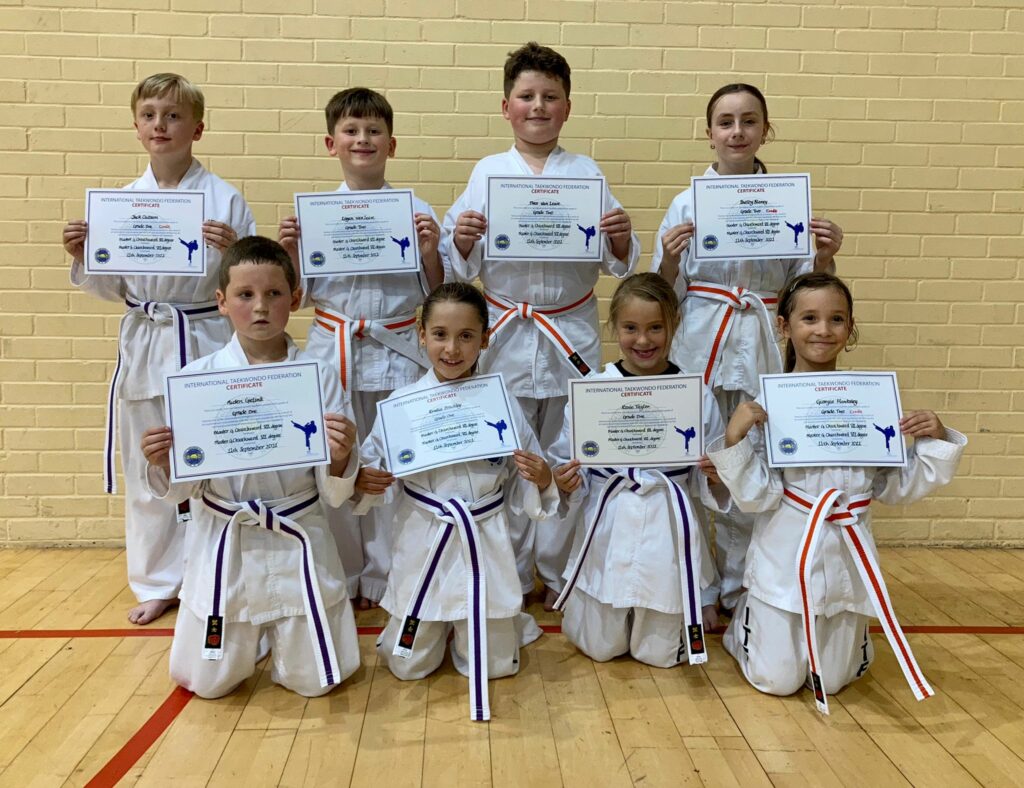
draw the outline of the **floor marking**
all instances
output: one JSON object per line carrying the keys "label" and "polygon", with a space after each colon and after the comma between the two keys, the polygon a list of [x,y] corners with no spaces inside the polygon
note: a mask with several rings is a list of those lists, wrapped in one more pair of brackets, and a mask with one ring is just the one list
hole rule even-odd
{"label": "floor marking", "polygon": [[175,687],[168,697],[146,722],[86,785],[86,788],[109,788],[117,784],[173,722],[194,696],[191,692],[180,687]]}

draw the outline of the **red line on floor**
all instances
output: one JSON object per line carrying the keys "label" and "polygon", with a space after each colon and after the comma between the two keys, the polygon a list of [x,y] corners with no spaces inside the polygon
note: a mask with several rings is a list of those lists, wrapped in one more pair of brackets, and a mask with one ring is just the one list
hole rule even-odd
{"label": "red line on floor", "polygon": [[[123,637],[172,637],[175,630],[168,628],[132,629],[85,629],[63,630],[0,630],[0,639],[100,638]],[[1024,635],[1024,626],[971,626],[949,625],[910,625],[902,627],[906,634],[962,634],[985,635]],[[361,636],[377,636],[383,631],[383,626],[357,626],[357,633]],[[561,625],[543,624],[539,626],[543,632],[550,634],[561,634]],[[878,626],[871,626],[871,633],[880,634],[883,630]],[[719,635],[726,631],[723,626],[710,632]]]}
{"label": "red line on floor", "polygon": [[193,693],[180,687],[176,687],[161,705],[132,737],[86,785],[86,788],[108,788],[116,785],[172,723],[193,697]]}
{"label": "red line on floor", "polygon": [[171,637],[174,632],[173,628],[140,628],[126,629],[83,629],[61,630],[0,630],[0,639],[64,638],[155,637]]}

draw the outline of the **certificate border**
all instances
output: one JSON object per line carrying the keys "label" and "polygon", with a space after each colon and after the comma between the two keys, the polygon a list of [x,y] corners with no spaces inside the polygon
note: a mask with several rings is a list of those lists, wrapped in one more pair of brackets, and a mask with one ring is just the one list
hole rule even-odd
{"label": "certificate border", "polygon": [[[299,245],[300,265],[300,276],[304,278],[314,278],[359,276],[371,274],[418,273],[422,266],[418,241],[415,231],[415,209],[413,189],[380,189],[372,190],[317,192],[303,192],[294,194],[293,201],[300,227]],[[331,198],[344,198],[357,199],[369,196],[394,196],[401,195],[407,196],[415,243],[410,244],[414,251],[415,265],[407,264],[401,267],[382,265],[364,268],[357,271],[328,271],[322,272],[309,269],[308,262],[301,233],[302,219],[300,198],[316,199]]]}
{"label": "certificate border", "polygon": [[[694,209],[694,223],[698,214],[697,206],[698,196],[697,182],[709,183],[736,180],[763,179],[776,180],[784,178],[796,178],[804,180],[808,211],[808,224],[812,215],[810,173],[772,173],[770,174],[759,174],[727,176],[695,176],[691,178],[691,191]],[[811,233],[808,225],[805,243],[808,250],[805,254],[797,254],[781,256],[776,253],[747,253],[741,258],[732,255],[708,254],[697,240],[698,229],[695,224],[694,236],[691,245],[695,261],[700,262],[738,259],[800,259],[812,257],[814,253],[810,238]]]}
{"label": "certificate border", "polygon": [[578,183],[583,182],[600,182],[601,188],[599,216],[602,214],[608,190],[606,178],[601,176],[587,177],[573,177],[521,175],[511,176],[487,175],[485,215],[488,223],[488,231],[485,235],[483,259],[488,262],[499,262],[503,261],[520,262],[546,261],[569,262],[602,262],[605,234],[599,228],[592,256],[553,256],[549,254],[527,255],[510,255],[492,256],[490,224],[491,181],[522,181]]}
{"label": "certificate border", "polygon": [[[769,468],[801,467],[905,467],[907,462],[906,440],[902,433],[898,433],[900,450],[900,458],[882,462],[854,461],[839,459],[832,461],[809,463],[805,461],[788,461],[777,459],[775,443],[769,430],[769,423],[765,422],[765,443],[768,448]],[[898,408],[897,416],[902,419],[903,411],[896,373],[891,371],[850,371],[844,372],[763,374],[759,378],[765,411],[770,414],[768,391],[765,386],[765,380],[792,380],[796,378],[819,378],[823,379],[834,378],[874,378],[887,380],[891,384]]]}
{"label": "certificate border", "polygon": [[271,464],[221,471],[212,474],[200,472],[182,475],[177,474],[178,459],[173,447],[171,453],[171,483],[216,478],[254,473],[324,465],[330,463],[330,454],[327,446],[324,419],[322,385],[319,361],[297,361],[295,362],[284,362],[173,374],[165,376],[165,411],[168,425],[174,430],[171,402],[171,379],[200,378],[221,375],[227,375],[262,370],[272,370],[277,371],[302,367],[313,367],[316,380],[317,402],[320,417],[319,444],[323,458],[314,460],[281,464]]}
{"label": "certificate border", "polygon": [[651,385],[650,379],[654,378],[658,382],[673,382],[681,380],[697,382],[699,392],[698,405],[700,439],[698,456],[692,461],[671,462],[655,461],[632,463],[625,465],[614,465],[605,461],[589,460],[584,457],[572,457],[579,461],[581,467],[623,467],[646,468],[675,468],[696,466],[706,449],[705,445],[706,437],[704,433],[704,386],[702,374],[677,374],[676,375],[642,376],[615,378],[591,378],[570,380],[569,396],[570,412],[570,450],[575,456],[576,440],[576,429],[575,414],[573,406],[575,402],[575,389],[577,385],[593,385],[606,386],[627,384],[627,387],[642,388],[642,384]]}
{"label": "certificate border", "polygon": [[[85,274],[105,276],[139,276],[166,275],[188,277],[205,277],[207,272],[207,245],[200,235],[200,271],[183,271],[179,269],[166,269],[154,268],[143,271],[131,271],[104,269],[96,266],[93,262],[93,244],[91,240],[91,234],[87,233],[84,250]],[[128,194],[144,196],[152,195],[157,198],[162,199],[172,196],[190,195],[198,196],[204,222],[206,218],[205,192],[197,190],[142,190],[120,189],[86,189],[86,221],[88,225],[92,211],[92,196],[106,194]]]}
{"label": "certificate border", "polygon": [[[393,397],[377,402],[377,417],[380,421],[385,453],[384,459],[387,463],[389,472],[397,478],[402,478],[417,473],[451,465],[457,463],[510,455],[522,446],[511,410],[508,392],[501,372],[483,375],[478,375],[465,379],[447,382],[425,388],[419,388],[397,397]],[[492,451],[476,453],[469,456],[460,456],[451,460],[416,467],[400,472],[391,467],[391,442],[388,437],[387,422],[382,416],[383,405],[387,402],[395,403],[413,396],[417,396],[436,389],[450,387],[456,388],[462,384],[498,378],[500,388],[510,420],[509,428],[514,438],[515,445],[507,451],[492,452]]]}

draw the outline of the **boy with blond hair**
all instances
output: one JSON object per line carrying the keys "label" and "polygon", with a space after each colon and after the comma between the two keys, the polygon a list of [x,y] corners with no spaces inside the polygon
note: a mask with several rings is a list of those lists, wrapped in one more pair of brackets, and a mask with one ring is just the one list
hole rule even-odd
{"label": "boy with blond hair", "polygon": [[203,225],[203,237],[208,249],[206,277],[155,275],[97,276],[86,274],[83,257],[88,228],[84,220],[70,221],[63,229],[63,247],[72,256],[71,283],[98,298],[125,303],[127,310],[120,324],[117,364],[108,395],[104,472],[106,492],[116,492],[113,458],[118,427],[125,487],[125,532],[129,584],[139,603],[127,614],[130,622],[142,625],[153,621],[175,603],[181,585],[183,538],[176,506],[152,497],[145,487],[145,462],[137,450],[144,427],[164,421],[164,375],[177,371],[183,363],[221,348],[231,336],[230,324],[218,314],[215,295],[221,253],[240,237],[255,234],[255,222],[243,197],[236,189],[206,170],[192,154],[192,145],[203,137],[205,100],[200,89],[179,74],[157,73],[141,81],[132,92],[131,106],[137,137],[149,155],[149,165],[142,176],[123,188],[130,190],[178,189],[204,192],[207,219]]}

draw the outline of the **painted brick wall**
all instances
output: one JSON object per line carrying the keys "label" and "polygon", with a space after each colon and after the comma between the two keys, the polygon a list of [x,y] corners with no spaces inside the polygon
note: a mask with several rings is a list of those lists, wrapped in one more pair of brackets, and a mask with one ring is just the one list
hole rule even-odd
{"label": "painted brick wall", "polygon": [[778,136],[761,154],[773,171],[811,171],[816,212],[840,222],[847,232],[839,272],[853,283],[862,338],[850,366],[898,369],[906,407],[934,408],[972,439],[959,480],[931,499],[906,509],[880,509],[880,540],[927,542],[1024,542],[1024,69],[1023,0],[846,0],[835,2],[682,2],[411,0],[0,0],[0,248],[4,271],[0,284],[0,469],[0,543],[113,543],[121,538],[121,500],[101,495],[102,404],[113,363],[119,309],[70,289],[60,236],[63,221],[81,216],[86,187],[117,187],[136,177],[147,164],[131,129],[127,100],[136,80],[154,71],[178,70],[205,88],[208,131],[195,151],[208,167],[244,190],[262,232],[273,235],[295,191],[334,188],[340,169],[322,152],[322,105],[339,88],[361,84],[384,90],[397,110],[398,156],[387,173],[392,183],[412,186],[442,214],[457,194],[477,157],[509,147],[509,132],[500,115],[500,67],[506,52],[530,38],[557,47],[574,68],[573,113],[562,138],[567,148],[596,157],[641,234],[646,268],[658,224],[671,198],[710,161],[702,117],[707,96],[726,81],[746,80],[764,87]]}

